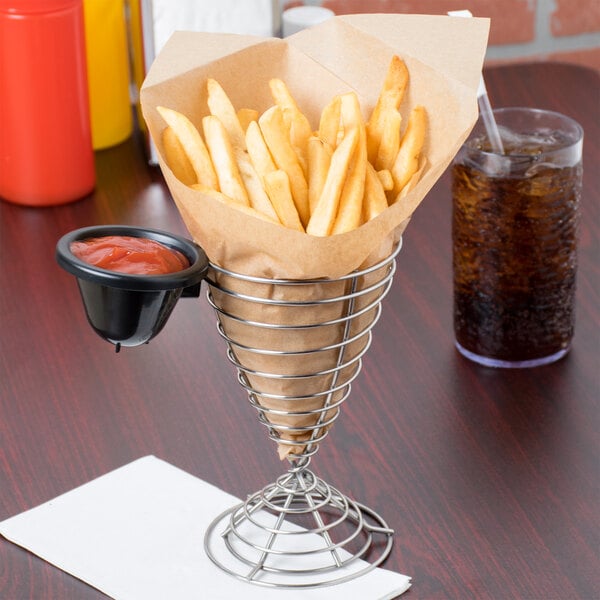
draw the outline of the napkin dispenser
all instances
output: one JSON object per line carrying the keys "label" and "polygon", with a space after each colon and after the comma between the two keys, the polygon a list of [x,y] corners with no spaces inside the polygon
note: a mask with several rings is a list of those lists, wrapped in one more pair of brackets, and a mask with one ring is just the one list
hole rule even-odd
{"label": "napkin dispenser", "polygon": [[244,34],[265,37],[279,36],[281,29],[281,0],[221,0],[217,3],[212,0],[179,0],[175,2],[168,0],[129,0],[129,36],[131,48],[135,100],[140,127],[144,134],[148,160],[151,165],[158,165],[158,159],[155,147],[149,135],[140,109],[139,98],[139,91],[151,64],[171,35],[177,30]]}

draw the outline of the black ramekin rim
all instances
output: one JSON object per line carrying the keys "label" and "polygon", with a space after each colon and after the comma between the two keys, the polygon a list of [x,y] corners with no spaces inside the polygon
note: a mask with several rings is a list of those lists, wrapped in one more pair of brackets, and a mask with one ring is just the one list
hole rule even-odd
{"label": "black ramekin rim", "polygon": [[[61,267],[78,278],[115,288],[142,291],[154,291],[184,288],[198,284],[205,276],[208,269],[208,260],[202,248],[192,241],[179,235],[157,229],[126,225],[99,225],[76,229],[62,236],[56,245],[56,260]],[[141,275],[122,273],[101,268],[82,261],[71,252],[70,247],[73,242],[96,237],[113,236],[128,236],[151,239],[183,253],[190,262],[190,267],[177,272],[161,275]]]}

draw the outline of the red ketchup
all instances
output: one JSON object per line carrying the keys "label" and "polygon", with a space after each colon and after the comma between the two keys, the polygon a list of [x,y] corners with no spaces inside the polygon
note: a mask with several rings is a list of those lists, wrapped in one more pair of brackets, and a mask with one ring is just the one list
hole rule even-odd
{"label": "red ketchup", "polygon": [[104,269],[123,273],[141,275],[162,275],[180,271],[189,267],[189,260],[179,251],[168,247],[152,239],[129,236],[105,236],[72,242],[70,248],[71,252],[78,258],[87,263]]}

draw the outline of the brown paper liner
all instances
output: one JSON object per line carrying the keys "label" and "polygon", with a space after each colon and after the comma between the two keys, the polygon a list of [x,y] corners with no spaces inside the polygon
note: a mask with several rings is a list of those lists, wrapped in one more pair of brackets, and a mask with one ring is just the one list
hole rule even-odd
{"label": "brown paper liner", "polygon": [[[390,262],[359,277],[295,285],[259,283],[242,279],[213,269],[209,277],[212,287],[212,300],[217,307],[222,330],[230,342],[234,360],[244,373],[243,384],[249,388],[251,400],[264,416],[264,422],[272,428],[271,437],[278,441],[279,458],[298,456],[305,450],[306,444],[299,443],[324,436],[339,411],[337,404],[344,400],[350,383],[360,371],[360,358],[370,340],[369,332],[380,310],[379,302],[386,290],[385,278],[391,268]],[[388,258],[399,241],[392,235],[362,267],[367,268]]]}

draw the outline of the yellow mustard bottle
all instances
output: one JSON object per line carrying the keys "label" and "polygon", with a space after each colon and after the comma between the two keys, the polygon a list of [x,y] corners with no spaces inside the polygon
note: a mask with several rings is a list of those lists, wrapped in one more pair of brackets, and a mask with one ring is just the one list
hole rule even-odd
{"label": "yellow mustard bottle", "polygon": [[141,106],[139,100],[139,92],[142,86],[147,70],[144,48],[143,19],[141,0],[125,0],[129,16],[128,29],[131,52],[131,77],[133,84],[135,97],[133,98],[136,110],[138,128],[145,134],[147,134],[147,126],[141,110]]}
{"label": "yellow mustard bottle", "polygon": [[130,78],[126,18],[123,0],[84,0],[84,8],[90,113],[93,146],[95,150],[106,148],[121,143],[131,135],[133,128],[133,120],[130,96]]}

